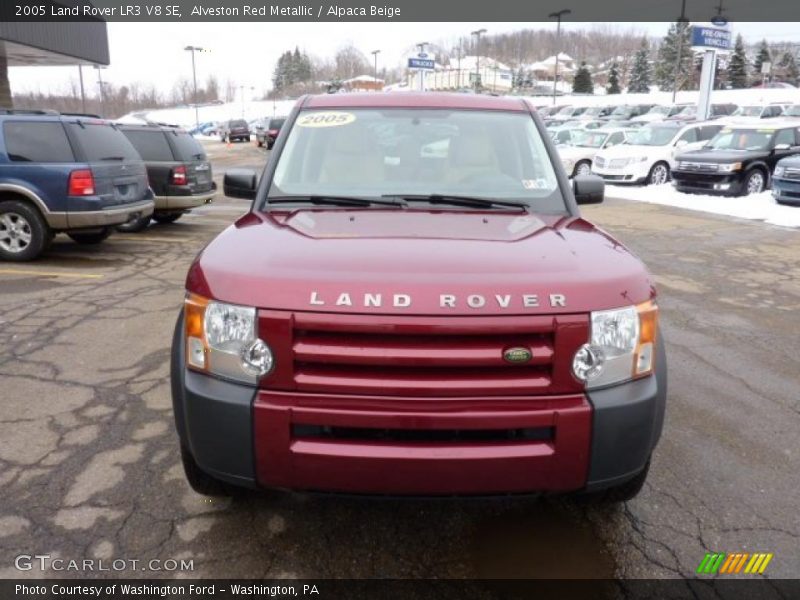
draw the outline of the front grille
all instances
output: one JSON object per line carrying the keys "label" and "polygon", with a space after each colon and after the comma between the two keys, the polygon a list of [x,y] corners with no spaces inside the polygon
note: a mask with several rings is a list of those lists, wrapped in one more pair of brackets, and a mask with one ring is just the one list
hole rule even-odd
{"label": "front grille", "polygon": [[329,440],[385,442],[394,443],[418,443],[422,442],[451,443],[467,442],[472,443],[489,442],[496,443],[501,442],[550,441],[554,439],[555,427],[520,428],[514,429],[397,429],[329,426],[294,424],[292,428],[292,438],[297,438]]}
{"label": "front grille", "polygon": [[718,172],[718,165],[714,163],[695,162],[687,161],[680,161],[679,166],[680,170],[700,172]]}
{"label": "front grille", "polygon": [[785,190],[779,190],[780,195],[784,197],[796,198],[800,198],[800,192],[796,192]]}
{"label": "front grille", "polygon": [[618,159],[613,159],[608,162],[608,168],[620,168],[624,167],[628,165],[631,159],[625,158],[616,158]]}
{"label": "front grille", "polygon": [[[291,341],[277,344],[276,371],[261,384],[276,389],[292,389],[300,392],[341,394],[446,397],[460,396],[464,397],[530,395],[571,392],[582,389],[580,384],[569,375],[572,356],[588,335],[587,318],[582,315],[499,317],[421,317],[331,314],[321,313],[293,313],[291,321]],[[509,363],[503,358],[504,350],[521,346],[532,352],[530,361],[523,363]],[[261,326],[278,331],[284,328],[266,317]],[[288,357],[291,368],[282,367]]]}
{"label": "front grille", "polygon": [[614,181],[618,181],[625,180],[627,176],[623,175],[609,175],[603,174],[602,177],[605,180]]}

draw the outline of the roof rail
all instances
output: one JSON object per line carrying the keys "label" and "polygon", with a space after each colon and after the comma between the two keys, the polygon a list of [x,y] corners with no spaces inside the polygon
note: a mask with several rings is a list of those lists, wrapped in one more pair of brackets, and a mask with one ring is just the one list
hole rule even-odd
{"label": "roof rail", "polygon": [[30,115],[57,115],[61,114],[57,111],[49,109],[0,109],[0,114],[7,114]]}
{"label": "roof rail", "polygon": [[82,117],[98,119],[103,119],[100,115],[89,113],[68,112],[59,113],[63,116],[76,117]]}

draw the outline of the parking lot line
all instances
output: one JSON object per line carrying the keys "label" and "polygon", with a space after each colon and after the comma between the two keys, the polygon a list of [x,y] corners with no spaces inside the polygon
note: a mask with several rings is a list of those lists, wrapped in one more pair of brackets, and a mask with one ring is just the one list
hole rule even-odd
{"label": "parking lot line", "polygon": [[61,277],[70,278],[93,279],[99,279],[104,277],[104,275],[100,274],[73,273],[69,272],[47,271],[20,269],[0,269],[0,274],[23,275],[30,275],[46,277]]}

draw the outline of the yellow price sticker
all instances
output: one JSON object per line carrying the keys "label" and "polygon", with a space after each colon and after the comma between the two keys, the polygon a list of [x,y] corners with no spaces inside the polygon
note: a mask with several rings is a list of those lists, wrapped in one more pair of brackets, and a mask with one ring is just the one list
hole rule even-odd
{"label": "yellow price sticker", "polygon": [[341,126],[353,123],[357,119],[354,114],[346,112],[332,112],[326,111],[324,112],[315,112],[304,114],[298,117],[296,124],[301,127],[319,128],[322,127],[334,127]]}

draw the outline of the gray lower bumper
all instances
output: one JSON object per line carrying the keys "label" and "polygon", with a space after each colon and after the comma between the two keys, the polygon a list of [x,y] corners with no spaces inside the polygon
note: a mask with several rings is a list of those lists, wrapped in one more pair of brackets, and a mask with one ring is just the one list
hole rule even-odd
{"label": "gray lower bumper", "polygon": [[593,430],[591,448],[591,460],[586,491],[595,491],[622,483],[638,474],[646,465],[660,437],[663,425],[667,391],[667,366],[663,338],[659,336],[657,351],[655,375],[639,380],[601,390],[588,392],[587,396],[593,407]]}
{"label": "gray lower bumper", "polygon": [[66,229],[78,229],[110,226],[123,224],[135,217],[145,217],[151,215],[154,210],[154,203],[152,199],[142,201],[95,211],[76,211],[66,213]]}
{"label": "gray lower bumper", "polygon": [[204,205],[210,203],[216,194],[216,190],[211,191],[203,194],[182,196],[155,196],[155,211],[169,211],[186,210],[199,207]]}

